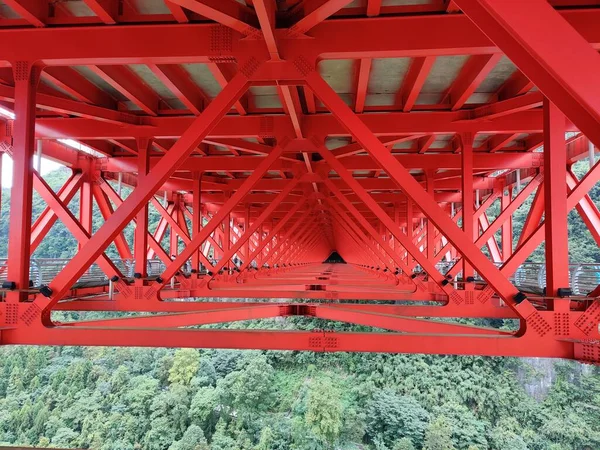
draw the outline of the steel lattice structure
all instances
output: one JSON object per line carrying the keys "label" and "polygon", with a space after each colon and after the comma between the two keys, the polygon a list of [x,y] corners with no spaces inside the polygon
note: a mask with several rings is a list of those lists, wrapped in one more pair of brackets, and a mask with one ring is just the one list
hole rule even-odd
{"label": "steel lattice structure", "polygon": [[[3,0],[0,4],[0,102],[9,113],[0,132],[2,150],[13,158],[8,257],[1,269],[0,344],[175,346],[340,351],[363,351],[561,357],[600,363],[598,289],[570,288],[582,270],[569,269],[567,212],[575,208],[600,246],[600,214],[588,194],[600,177],[598,163],[580,180],[571,169],[572,163],[589,157],[600,144],[600,26],[600,2],[593,0],[431,0],[427,1],[273,0],[126,0]],[[321,331],[235,330],[195,327],[200,325],[281,316],[305,316],[382,328],[381,333],[349,333]],[[62,221],[80,244],[71,261],[35,262],[30,257],[56,221]],[[35,169],[35,153],[70,166],[74,173],[58,192],[53,191]],[[151,312],[133,317],[69,323],[52,322],[55,310]],[[502,318],[518,320],[518,332],[459,324],[447,318]],[[513,241],[513,214],[531,194],[534,199],[521,235]],[[530,276],[522,264],[544,242],[547,263]],[[35,189],[48,205],[41,215],[32,219],[32,193]],[[148,227],[148,208],[156,209],[162,218],[154,230]],[[527,288],[526,276],[541,278],[542,291]],[[134,244],[130,247],[122,230],[135,223]],[[120,259],[109,259],[105,250],[114,243]],[[99,230],[92,228],[94,213],[105,219]],[[67,207],[79,195],[78,215]],[[65,144],[65,138],[83,145],[81,151]],[[496,204],[500,213],[493,219],[487,210]]]}

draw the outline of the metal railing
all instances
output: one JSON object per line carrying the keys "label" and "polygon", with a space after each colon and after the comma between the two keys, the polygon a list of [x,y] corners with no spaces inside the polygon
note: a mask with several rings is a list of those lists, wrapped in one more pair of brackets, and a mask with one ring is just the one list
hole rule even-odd
{"label": "metal railing", "polygon": [[[600,264],[569,264],[568,268],[570,284],[574,295],[585,296],[600,285]],[[510,278],[517,288],[527,292],[542,294],[546,285],[546,271],[544,263],[523,263]],[[49,284],[70,260],[68,259],[33,258],[30,265],[30,279],[34,288]],[[82,274],[74,288],[108,285],[110,279],[95,262],[91,267]],[[134,275],[135,259],[114,259],[113,262],[125,277],[130,278]],[[149,277],[155,277],[161,275],[167,267],[160,259],[153,259],[147,261],[147,273]],[[454,261],[444,261],[435,265],[442,274],[446,274],[454,264]],[[0,282],[6,281],[7,258],[0,258]],[[476,272],[475,280],[482,281]],[[183,267],[183,272],[188,272]]]}
{"label": "metal railing", "polygon": [[[49,284],[70,260],[66,259],[35,258],[30,261],[30,279],[33,287],[38,287]],[[104,273],[97,263],[93,263],[88,270],[85,271],[73,287],[77,288],[89,286],[107,285],[109,281],[109,277]],[[134,273],[135,259],[113,259],[112,261],[125,277],[133,277]],[[162,261],[157,259],[153,259],[147,261],[147,274],[151,277],[160,275],[166,267]],[[6,281],[7,258],[0,258],[0,281]]]}
{"label": "metal railing", "polygon": [[[576,263],[571,263],[568,267],[570,286],[574,295],[583,296],[587,295],[600,285],[600,264],[586,263],[582,264]],[[536,263],[528,262],[523,264],[515,271],[514,275],[509,278],[517,288],[523,291],[534,293],[543,294],[546,286],[546,268],[544,263]],[[456,261],[442,261],[435,266],[442,274],[446,274],[453,266]],[[483,281],[481,277],[475,271],[475,279],[479,281]],[[459,272],[458,279],[462,278]]]}

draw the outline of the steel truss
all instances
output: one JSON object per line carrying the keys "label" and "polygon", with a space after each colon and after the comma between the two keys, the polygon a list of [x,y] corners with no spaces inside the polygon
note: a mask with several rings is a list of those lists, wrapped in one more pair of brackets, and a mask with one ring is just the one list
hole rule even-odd
{"label": "steel truss", "polygon": [[[600,146],[600,88],[593,76],[600,71],[600,12],[581,2],[573,9],[558,1],[436,0],[420,5],[386,7],[369,0],[364,7],[347,7],[349,0],[291,2],[289,9],[272,0],[254,0],[249,7],[234,1],[172,0],[166,3],[172,14],[147,15],[114,7],[117,1],[87,2],[94,15],[79,18],[67,8],[33,8],[34,2],[10,0],[16,18],[0,19],[0,58],[0,102],[17,117],[0,130],[1,150],[13,159],[7,262],[1,267],[0,344],[170,346],[330,351],[358,351],[560,357],[600,364],[600,287],[586,296],[573,295],[569,273],[567,213],[575,208],[600,246],[600,214],[588,193],[600,178],[598,163],[579,180],[570,167]],[[44,286],[30,285],[32,254],[58,220],[64,224],[80,245],[76,254]],[[327,321],[318,332],[200,328],[203,324],[301,316],[373,327],[385,332],[352,333],[328,331]],[[519,284],[515,273],[542,242],[545,246],[545,291],[534,291]],[[73,176],[55,193],[34,167],[35,153],[70,166]],[[59,323],[52,319],[53,310],[154,313],[125,318]],[[408,61],[391,100],[375,91],[381,65]],[[329,71],[331,62],[352,68],[353,96],[346,98]],[[450,318],[514,319],[515,331],[459,324]],[[477,100],[487,80],[495,80],[506,56],[517,66],[485,100]],[[513,241],[513,215],[531,196],[533,200],[521,236]],[[428,91],[432,74],[450,81],[440,96]],[[94,150],[91,155],[62,145],[58,139],[73,139]],[[48,204],[40,216],[32,217],[33,190]],[[443,65],[459,55],[464,61],[457,71]],[[149,229],[149,209],[161,216],[156,228]],[[124,229],[135,225],[133,246],[126,241]],[[325,262],[336,251],[347,264]],[[78,194],[80,211],[73,213],[68,206]],[[93,230],[93,214],[101,215],[103,225]],[[113,243],[120,259],[106,255]],[[257,93],[271,91],[270,104]],[[211,79],[213,92],[202,82]]]}

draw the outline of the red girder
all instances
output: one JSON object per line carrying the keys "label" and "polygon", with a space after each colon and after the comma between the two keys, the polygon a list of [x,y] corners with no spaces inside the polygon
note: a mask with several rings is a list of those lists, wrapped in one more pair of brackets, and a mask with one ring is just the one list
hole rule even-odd
{"label": "red girder", "polygon": [[[0,293],[0,344],[177,346],[335,351],[358,351],[564,357],[598,363],[598,299],[570,294],[567,212],[576,208],[596,244],[600,247],[600,215],[589,192],[600,179],[599,163],[579,179],[571,165],[595,156],[590,141],[600,145],[600,95],[593,78],[600,68],[600,10],[550,1],[471,0],[433,1],[417,5],[389,5],[382,1],[309,0],[286,6],[276,1],[169,0],[152,14],[112,0],[84,0],[93,15],[76,18],[65,9],[49,16],[45,1],[4,1],[19,18],[0,18],[0,41],[12,43],[0,49],[0,121],[14,113],[0,128],[0,151],[14,158],[7,259],[0,271],[6,283]],[[29,286],[31,256],[59,219],[79,242],[72,259],[43,286]],[[182,328],[199,325],[292,316],[314,317],[386,330],[356,333]],[[546,294],[526,292],[515,273],[542,241],[545,245]],[[62,187],[51,186],[32,168],[36,151],[74,171]],[[52,322],[54,310],[158,313],[97,321]],[[519,321],[515,332],[440,321],[435,318],[503,318]],[[513,236],[513,215],[531,195],[535,196],[520,236]],[[35,188],[47,206],[32,224],[32,193]],[[105,221],[95,232],[91,224],[96,207]],[[122,261],[108,259],[106,250],[113,243]],[[80,207],[75,215],[68,206],[79,191]],[[347,264],[325,262],[335,250]],[[129,224],[135,225],[133,246],[125,239]],[[74,139],[94,151],[72,149]],[[149,225],[149,210],[160,217],[155,225]],[[99,269],[106,275],[84,282]]]}

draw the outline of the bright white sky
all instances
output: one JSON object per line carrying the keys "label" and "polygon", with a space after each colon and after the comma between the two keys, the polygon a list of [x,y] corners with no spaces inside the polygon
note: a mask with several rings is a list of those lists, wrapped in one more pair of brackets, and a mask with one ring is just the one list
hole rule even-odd
{"label": "bright white sky", "polygon": [[[7,155],[2,155],[2,182],[1,184],[3,188],[10,188],[12,185],[12,172],[13,168],[12,159]],[[43,175],[55,170],[63,166],[60,164],[42,157],[41,170],[41,174]]]}
{"label": "bright white sky", "polygon": [[[4,188],[8,188],[12,187],[12,172],[13,168],[12,159],[7,155],[0,154],[2,158],[2,178],[1,186]],[[96,157],[101,157],[102,155],[85,145],[71,139],[59,139],[58,141],[74,149],[78,150]],[[41,159],[41,174],[44,175],[63,166],[63,165],[43,157]],[[15,117],[13,112],[0,106],[0,115],[13,120]],[[34,157],[34,168],[38,161],[34,155]]]}

